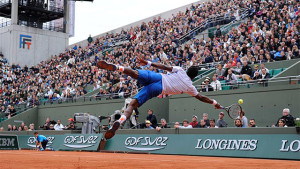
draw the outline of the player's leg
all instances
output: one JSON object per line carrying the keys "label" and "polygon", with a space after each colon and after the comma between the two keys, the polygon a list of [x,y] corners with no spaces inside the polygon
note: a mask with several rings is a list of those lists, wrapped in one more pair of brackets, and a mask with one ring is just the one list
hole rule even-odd
{"label": "player's leg", "polygon": [[41,143],[42,145],[43,150],[46,150],[46,145],[47,147],[48,140],[45,140]]}
{"label": "player's leg", "polygon": [[135,79],[138,79],[139,75],[139,72],[128,67],[124,67],[120,66],[119,67],[113,64],[107,63],[108,62],[101,60],[103,61],[99,61],[97,64],[99,68],[108,70],[113,71],[119,70],[120,71],[127,75],[128,75]]}
{"label": "player's leg", "polygon": [[148,100],[159,95],[162,91],[162,83],[161,81],[157,81],[157,82],[149,84],[150,85],[144,86],[144,87],[134,98],[130,103],[124,113],[119,120],[115,121],[111,129],[108,130],[105,134],[105,138],[108,139],[112,138],[115,134],[116,132],[119,128],[122,123],[126,121],[126,119],[130,118],[131,115],[133,111],[134,110],[139,107],[143,104]]}
{"label": "player's leg", "polygon": [[138,99],[133,99],[130,103],[127,108],[124,112],[125,113],[121,115],[120,119],[114,122],[112,127],[105,133],[105,138],[108,139],[112,138],[115,134],[116,132],[119,128],[121,124],[125,121],[126,121],[126,119],[130,118],[131,115],[134,109],[135,110],[139,105],[139,104],[137,100]]}

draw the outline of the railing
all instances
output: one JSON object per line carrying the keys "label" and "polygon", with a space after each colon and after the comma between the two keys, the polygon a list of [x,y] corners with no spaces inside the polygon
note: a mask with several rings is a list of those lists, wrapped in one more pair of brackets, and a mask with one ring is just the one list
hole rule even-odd
{"label": "railing", "polygon": [[[236,83],[232,84],[229,83],[221,84],[222,90],[230,90],[244,88],[264,87],[266,87],[278,85],[291,85],[300,84],[300,75],[296,76],[278,77],[276,78],[264,79],[245,81],[237,81]],[[202,91],[200,90],[206,85],[195,85],[195,86],[198,91]],[[215,88],[217,92],[219,87],[218,85],[212,87],[216,87]]]}
{"label": "railing", "polygon": [[247,8],[244,8],[240,9],[238,18],[235,16],[221,16],[223,17],[218,16],[213,18],[208,18],[201,22],[199,26],[193,29],[184,35],[178,38],[179,44],[180,45],[191,39],[201,32],[207,29],[207,28],[214,27],[218,25],[222,25],[227,24],[238,19],[239,20],[243,19],[249,15],[249,9]]}

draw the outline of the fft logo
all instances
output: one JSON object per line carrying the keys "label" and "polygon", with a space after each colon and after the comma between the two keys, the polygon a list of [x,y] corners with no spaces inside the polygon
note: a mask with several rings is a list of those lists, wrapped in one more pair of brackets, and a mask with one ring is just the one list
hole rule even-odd
{"label": "fft logo", "polygon": [[20,34],[20,46],[18,47],[22,48],[26,48],[25,47],[26,44],[27,46],[28,51],[30,48],[31,43],[32,45],[31,40],[32,42],[32,36],[26,35],[24,35]]}

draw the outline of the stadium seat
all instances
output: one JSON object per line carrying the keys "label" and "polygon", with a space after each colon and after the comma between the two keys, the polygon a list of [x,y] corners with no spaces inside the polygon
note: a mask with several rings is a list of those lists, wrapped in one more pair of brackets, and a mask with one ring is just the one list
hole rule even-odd
{"label": "stadium seat", "polygon": [[280,73],[283,69],[284,68],[281,68],[277,69],[273,69],[272,72],[272,77],[275,76]]}
{"label": "stadium seat", "polygon": [[222,86],[222,90],[230,90],[230,86]]}

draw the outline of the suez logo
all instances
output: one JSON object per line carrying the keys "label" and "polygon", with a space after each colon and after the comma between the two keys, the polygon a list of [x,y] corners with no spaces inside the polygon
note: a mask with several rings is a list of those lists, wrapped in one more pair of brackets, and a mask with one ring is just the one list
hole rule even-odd
{"label": "suez logo", "polygon": [[64,140],[64,146],[72,148],[85,148],[90,147],[95,145],[96,141],[99,137],[97,136],[87,136],[89,137],[81,136],[66,136]]}
{"label": "suez logo", "polygon": [[[36,137],[29,137],[27,141],[27,146],[32,147],[34,147],[35,149],[36,145]],[[54,140],[55,140],[55,137],[50,136],[48,137],[47,138],[48,141],[47,146],[51,146],[52,145]]]}
{"label": "suez logo", "polygon": [[32,36],[20,34],[20,43],[19,48],[23,48],[24,50],[25,46],[26,45],[27,45],[27,49],[29,50],[32,43],[31,44],[32,38]]}
{"label": "suez logo", "polygon": [[[163,149],[167,146],[166,141],[167,143],[168,137],[158,137],[154,138],[148,137],[127,137],[125,140],[125,147],[128,149],[139,151],[151,151]],[[147,147],[150,146],[152,147]]]}
{"label": "suez logo", "polygon": [[[63,145],[67,147],[74,148],[85,148],[89,147],[94,146],[96,142],[99,137],[97,136],[66,136],[64,139],[64,143]],[[29,137],[27,143],[28,146],[31,147],[35,147],[36,145],[36,138],[34,137]],[[49,136],[48,138],[47,136],[48,142],[47,146],[52,146],[53,142],[55,141],[55,137]]]}

